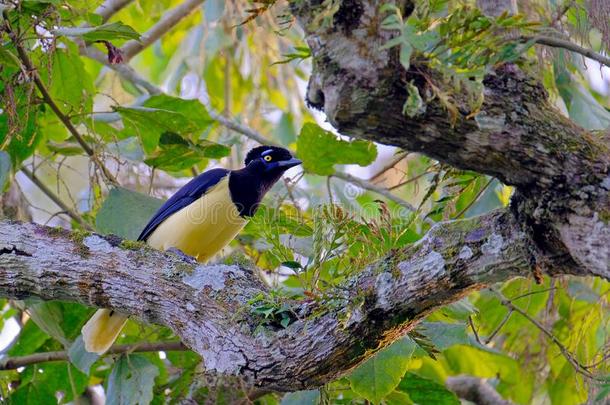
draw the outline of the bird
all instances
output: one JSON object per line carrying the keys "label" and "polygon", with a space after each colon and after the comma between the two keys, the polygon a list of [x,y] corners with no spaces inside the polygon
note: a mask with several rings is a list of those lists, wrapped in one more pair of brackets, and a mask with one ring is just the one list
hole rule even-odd
{"label": "bird", "polygon": [[[246,155],[244,168],[236,170],[217,168],[209,170],[195,177],[180,189],[164,203],[152,217],[139,236],[137,241],[143,241],[153,248],[164,251],[176,250],[194,258],[201,263],[206,263],[230,243],[255,213],[266,193],[282,176],[285,171],[303,162],[293,157],[290,151],[281,147],[263,145],[251,149]],[[107,351],[117,338],[129,316],[110,309],[98,309],[81,330],[85,348],[89,352],[101,355]]]}

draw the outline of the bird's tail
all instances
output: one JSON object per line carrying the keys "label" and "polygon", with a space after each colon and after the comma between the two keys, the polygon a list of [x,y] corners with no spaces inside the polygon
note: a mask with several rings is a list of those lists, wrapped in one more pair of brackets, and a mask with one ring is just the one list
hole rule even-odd
{"label": "bird's tail", "polygon": [[89,352],[100,354],[100,355],[107,351],[114,342],[128,319],[127,316],[120,314],[115,311],[106,309],[101,309],[96,312],[82,328],[82,332],[85,348]]}

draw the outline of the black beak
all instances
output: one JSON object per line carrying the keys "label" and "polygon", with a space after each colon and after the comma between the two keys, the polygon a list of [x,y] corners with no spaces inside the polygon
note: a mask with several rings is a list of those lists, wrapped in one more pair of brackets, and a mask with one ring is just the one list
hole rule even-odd
{"label": "black beak", "polygon": [[301,164],[302,162],[301,160],[294,158],[290,158],[292,159],[277,162],[278,167],[281,167],[287,169]]}

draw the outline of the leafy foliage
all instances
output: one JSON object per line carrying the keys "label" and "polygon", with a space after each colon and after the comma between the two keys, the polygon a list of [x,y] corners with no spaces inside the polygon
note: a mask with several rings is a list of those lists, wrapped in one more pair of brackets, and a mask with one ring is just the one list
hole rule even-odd
{"label": "leafy foliage", "polygon": [[297,149],[298,155],[303,161],[303,166],[306,170],[319,175],[328,175],[332,174],[334,164],[357,164],[361,166],[366,166],[373,162],[377,154],[375,145],[370,142],[361,140],[346,141],[340,140],[332,133],[324,130],[315,124],[307,123],[302,128],[298,138]]}

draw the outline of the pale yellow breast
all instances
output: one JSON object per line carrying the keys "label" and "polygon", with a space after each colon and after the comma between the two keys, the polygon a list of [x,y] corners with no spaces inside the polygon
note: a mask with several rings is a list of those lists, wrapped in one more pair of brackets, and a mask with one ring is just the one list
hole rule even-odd
{"label": "pale yellow breast", "polygon": [[166,250],[173,247],[179,249],[185,253],[196,258],[200,262],[206,262],[220,252],[239,232],[247,222],[244,218],[240,217],[236,207],[231,200],[227,176],[195,202],[175,213],[160,224],[154,232],[148,238],[147,243],[154,248],[161,250]]}

